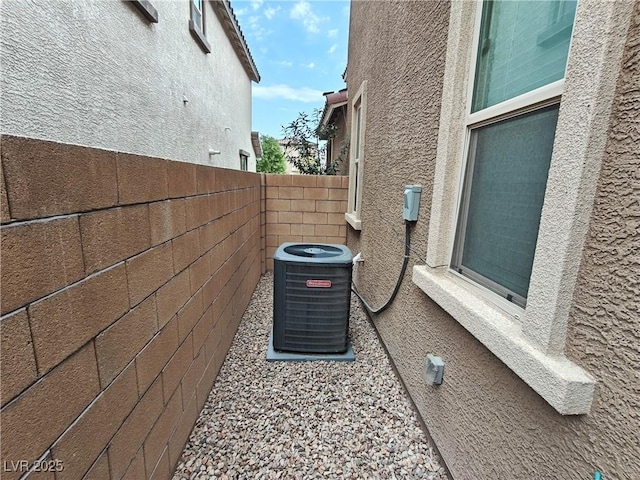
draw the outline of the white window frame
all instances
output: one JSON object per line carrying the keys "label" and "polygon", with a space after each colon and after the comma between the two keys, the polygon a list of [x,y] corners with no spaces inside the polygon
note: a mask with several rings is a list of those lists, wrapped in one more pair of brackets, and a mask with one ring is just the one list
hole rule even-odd
{"label": "white window frame", "polygon": [[[596,380],[564,354],[567,326],[584,243],[587,233],[599,172],[608,134],[609,117],[632,9],[631,2],[578,2],[565,79],[511,100],[508,108],[563,94],[561,103],[526,307],[522,310],[449,269],[456,227],[457,212],[463,179],[468,125],[482,121],[482,116],[470,114],[470,94],[479,27],[482,2],[451,2],[449,30],[426,263],[414,267],[413,281],[418,286],[519,376],[561,414],[585,414],[590,411]],[[499,115],[504,103],[486,110],[484,114]]]}
{"label": "white window frame", "polygon": [[208,55],[211,51],[211,47],[207,39],[206,34],[207,34],[206,27],[207,16],[206,11],[206,0],[189,0],[189,7],[190,13],[189,24],[189,31],[202,50]]}
{"label": "white window frame", "polygon": [[[533,111],[539,110],[548,106],[560,104],[564,85],[564,78],[488,107],[472,112],[475,83],[475,73],[467,81],[464,144],[464,149],[461,167],[456,208],[456,222],[460,214],[461,198],[464,192],[465,175],[469,158],[471,134],[473,130],[505,120],[517,117]],[[463,275],[452,269],[452,273],[477,284],[488,297],[504,309],[517,316],[523,314],[523,309],[515,303],[508,301],[502,296],[481,285],[483,281],[487,283],[495,283],[488,279],[473,281],[474,277],[482,277],[475,272],[468,270],[467,275]],[[469,72],[476,72],[480,39],[483,1],[479,0],[473,28],[473,37],[472,52]],[[450,247],[449,259],[452,264],[455,251],[456,230],[454,234]],[[502,285],[495,284],[496,290],[507,291]]]}
{"label": "white window frame", "polygon": [[[198,27],[204,35],[204,13],[203,4],[205,0],[190,0],[193,9],[191,13],[192,15],[192,19],[196,27]],[[197,19],[193,18],[197,15]]]}
{"label": "white window frame", "polygon": [[[546,107],[560,105],[564,79],[557,81],[475,113],[471,113],[471,100],[473,96],[473,91],[469,91],[469,105],[466,117],[464,157],[462,164],[463,171],[460,176],[459,196],[456,213],[456,220],[462,214],[460,208],[462,203],[461,198],[466,191],[464,185],[466,175],[471,175],[467,165],[470,160],[470,146],[472,131],[482,127],[495,124],[503,120],[516,118],[527,113],[538,111]],[[487,278],[480,280],[481,275],[470,269],[466,275],[459,275],[467,279],[478,278],[477,284],[494,284],[495,290],[511,293],[514,297],[518,297],[520,301],[526,301],[504,287]],[[503,308],[517,315],[521,314],[523,309],[515,303],[507,301],[504,296],[496,294],[493,300],[501,304]],[[455,245],[456,235],[454,235],[454,241],[451,246],[450,262],[454,263],[453,258],[457,252],[461,257],[462,249],[456,252]],[[476,41],[473,51],[477,51],[478,46]],[[473,63],[471,71],[476,71]],[[461,258],[457,261],[461,265]],[[458,275],[454,269],[450,270]],[[487,287],[488,293],[492,293]]]}
{"label": "white window frame", "polygon": [[[350,154],[349,185],[348,210],[345,214],[345,218],[354,230],[361,230],[362,226],[361,220],[363,171],[365,146],[366,116],[367,105],[366,104],[367,80],[363,81],[355,95],[351,107],[351,133]],[[359,139],[358,135],[357,114],[358,108],[360,111]]]}
{"label": "white window frame", "polygon": [[249,152],[246,151],[241,149],[239,152],[240,166],[240,170],[243,171],[248,171],[249,160],[250,156]]}

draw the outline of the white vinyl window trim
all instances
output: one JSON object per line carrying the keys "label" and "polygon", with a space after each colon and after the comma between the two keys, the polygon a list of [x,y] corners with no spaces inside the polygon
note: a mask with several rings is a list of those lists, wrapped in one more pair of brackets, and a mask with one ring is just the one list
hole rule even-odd
{"label": "white vinyl window trim", "polygon": [[192,5],[192,18],[195,25],[199,28],[202,33],[204,33],[204,23],[202,3],[205,0],[190,0]]}
{"label": "white vinyl window trim", "polygon": [[[441,113],[427,251],[426,265],[414,266],[413,282],[454,318],[561,414],[584,414],[590,411],[596,382],[590,375],[564,355],[566,334],[572,300],[588,226],[601,162],[607,140],[609,119],[625,38],[619,31],[626,32],[631,16],[631,2],[578,2],[571,47],[565,79],[498,105],[472,115],[468,107],[470,78],[479,28],[482,2],[451,2],[451,8]],[[533,103],[556,97],[561,93],[562,97],[539,231],[527,303],[524,309],[510,305],[500,297],[472,283],[449,269],[455,233],[467,137],[467,127],[487,120],[486,116],[498,116]]]}
{"label": "white vinyl window trim", "polygon": [[[559,103],[564,84],[564,78],[549,84],[482,110],[477,112],[471,113],[471,102],[469,104],[466,123],[468,127],[474,128],[478,127],[501,120],[521,115],[529,111],[541,108],[545,105],[549,104]],[[468,94],[471,99],[472,91]]]}
{"label": "white vinyl window trim", "polygon": [[245,171],[249,170],[248,169],[248,161],[250,156],[249,152],[248,152],[244,150],[240,150],[239,154],[240,164],[240,170]]}
{"label": "white vinyl window trim", "polygon": [[[462,215],[466,215],[466,211],[461,208],[461,197],[465,194],[469,195],[470,187],[464,187],[465,181],[470,181],[464,177],[474,174],[466,165],[471,162],[472,155],[470,145],[473,131],[482,127],[498,123],[504,120],[515,119],[529,113],[538,111],[550,106],[558,105],[560,101],[564,80],[557,81],[491,107],[474,113],[467,111],[464,147],[464,153],[461,168],[457,203],[456,220]],[[505,300],[504,296],[508,294],[517,295],[505,287],[475,272],[468,270],[465,276],[459,274],[452,268],[452,272],[464,278],[476,278],[479,284],[492,284],[492,289],[503,292],[503,296],[495,295],[487,289],[488,295],[503,308],[518,316],[522,313],[522,308],[515,303]],[[456,263],[461,266],[462,249],[455,250],[455,241],[451,244],[449,256],[451,264]],[[465,237],[465,233],[458,233],[458,241],[463,242]],[[519,298],[520,303],[527,299]]]}
{"label": "white vinyl window trim", "polygon": [[[476,282],[486,291],[486,295],[505,309],[518,316],[522,313],[521,308],[527,298],[463,265],[462,260],[466,238],[467,215],[469,206],[469,198],[472,188],[470,176],[474,175],[474,165],[475,150],[472,146],[475,131],[477,137],[482,128],[510,120],[517,121],[517,118],[560,103],[564,85],[564,77],[560,79],[490,106],[473,111],[473,102],[477,79],[475,76],[478,70],[480,42],[484,2],[480,0],[474,22],[472,52],[466,93],[467,97],[465,121],[465,132],[463,156],[460,168],[456,216],[459,230],[450,246],[449,256],[453,272],[469,281]],[[464,268],[464,275],[457,273],[458,268]],[[504,297],[513,298],[510,302]],[[493,292],[500,292],[499,296]]]}
{"label": "white vinyl window trim", "polygon": [[367,106],[366,103],[367,81],[363,81],[355,95],[352,103],[351,120],[350,163],[349,174],[349,185],[348,210],[345,214],[345,218],[354,230],[361,230],[362,224],[360,215],[362,203],[362,187],[365,145],[366,115]]}
{"label": "white vinyl window trim", "polygon": [[202,50],[207,54],[211,53],[211,46],[206,36],[207,32],[206,28],[207,16],[205,11],[206,7],[205,0],[189,0],[189,8],[190,12],[189,25],[189,29],[191,34]]}

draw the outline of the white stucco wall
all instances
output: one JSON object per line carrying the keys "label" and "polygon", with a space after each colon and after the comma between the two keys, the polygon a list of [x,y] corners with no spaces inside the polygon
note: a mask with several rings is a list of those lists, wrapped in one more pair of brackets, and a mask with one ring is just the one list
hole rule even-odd
{"label": "white stucco wall", "polygon": [[[133,5],[121,0],[45,1],[3,0],[0,8],[1,28],[1,98],[0,132],[5,133],[231,168],[240,168],[239,149],[251,152],[248,169],[255,172],[256,161],[251,142],[251,82],[210,4],[206,1],[206,35],[213,51],[206,55],[189,32],[189,2],[151,0],[159,15],[159,23],[148,23]],[[220,155],[209,157],[209,149],[222,151]]]}

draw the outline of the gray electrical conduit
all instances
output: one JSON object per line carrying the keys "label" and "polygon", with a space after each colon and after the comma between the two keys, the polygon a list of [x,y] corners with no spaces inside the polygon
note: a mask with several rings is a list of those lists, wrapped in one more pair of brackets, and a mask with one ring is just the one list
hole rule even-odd
{"label": "gray electrical conduit", "polygon": [[357,290],[353,281],[351,291],[359,298],[359,299],[370,314],[376,315],[382,312],[391,305],[397,295],[407,268],[410,254],[410,222],[405,221],[405,250],[402,268],[394,289],[391,295],[385,304],[380,307],[376,308],[371,307],[369,304]]}

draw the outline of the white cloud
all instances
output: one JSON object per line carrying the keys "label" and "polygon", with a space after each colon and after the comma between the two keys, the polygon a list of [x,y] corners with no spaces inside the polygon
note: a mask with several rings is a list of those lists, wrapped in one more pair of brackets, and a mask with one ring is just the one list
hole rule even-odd
{"label": "white cloud", "polygon": [[294,5],[290,12],[290,17],[294,19],[302,21],[303,25],[307,32],[312,33],[319,33],[320,29],[319,25],[324,22],[330,19],[327,17],[320,17],[313,12],[311,4],[304,0],[301,0]]}
{"label": "white cloud", "polygon": [[338,33],[338,29],[332,29],[328,31],[327,34],[329,38],[334,38],[336,37]]}
{"label": "white cloud", "polygon": [[283,84],[277,84],[275,85],[267,86],[257,85],[253,87],[253,96],[257,98],[266,99],[279,99],[302,102],[306,103],[319,102],[323,99],[322,91],[306,87],[296,88]]}
{"label": "white cloud", "polygon": [[337,48],[338,45],[337,44],[333,44],[329,49],[327,52],[327,53],[331,54],[335,52]]}
{"label": "white cloud", "polygon": [[247,14],[248,13],[248,9],[246,8],[241,8],[239,9],[235,9],[234,12],[236,16],[242,16]]}
{"label": "white cloud", "polygon": [[307,67],[305,68],[311,69],[315,68],[315,63],[313,62],[308,63],[310,64],[304,64],[301,66]]}
{"label": "white cloud", "polygon": [[291,18],[297,19],[302,18],[307,15],[311,12],[311,6],[307,1],[301,0],[295,4],[290,13]]}
{"label": "white cloud", "polygon": [[274,62],[278,65],[286,67],[290,67],[293,66],[293,62],[289,61],[288,61],[282,60],[284,61],[280,61]]}
{"label": "white cloud", "polygon": [[266,29],[260,23],[261,16],[255,15],[250,17],[249,18],[247,23],[248,27],[248,32],[258,41],[271,34],[273,31]]}
{"label": "white cloud", "polygon": [[277,8],[272,7],[268,7],[264,10],[264,14],[266,18],[270,20],[281,10],[280,6],[275,7]]}
{"label": "white cloud", "polygon": [[262,4],[264,0],[252,0],[251,3],[253,10],[258,10]]}

